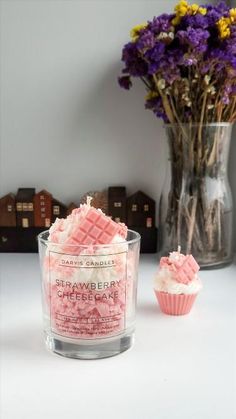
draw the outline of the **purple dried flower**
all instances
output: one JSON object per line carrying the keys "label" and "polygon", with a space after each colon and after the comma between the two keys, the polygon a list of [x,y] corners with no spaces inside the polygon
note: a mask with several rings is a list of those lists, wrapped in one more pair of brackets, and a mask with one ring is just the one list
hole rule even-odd
{"label": "purple dried flower", "polygon": [[148,70],[148,66],[147,64],[140,55],[138,50],[137,47],[136,43],[132,42],[130,42],[124,46],[122,54],[122,59],[125,63],[130,75],[136,77],[141,77],[147,74]]}
{"label": "purple dried flower", "polygon": [[168,122],[168,119],[165,112],[162,101],[160,96],[156,96],[146,100],[145,104],[145,108],[148,109],[152,110],[157,117],[162,118],[164,122]]}
{"label": "purple dried flower", "polygon": [[[192,102],[201,103],[206,86],[203,81],[206,75],[210,79],[209,95],[213,90],[219,92],[218,99],[225,105],[232,103],[231,99],[236,89],[232,87],[236,84],[236,26],[228,20],[230,9],[223,1],[216,5],[202,5],[199,10],[196,5],[189,5],[184,12],[178,16],[178,8],[176,14],[163,14],[154,18],[145,25],[134,28],[136,34],[132,41],[124,46],[122,56],[124,64],[123,75],[119,80],[121,87],[128,89],[132,86],[131,77],[140,77],[151,90],[155,90],[157,80],[164,80],[163,95],[172,95],[181,111],[181,117],[184,121],[193,120],[197,121],[193,111],[196,107],[191,108]],[[152,109],[155,114],[165,120],[167,116],[162,101],[162,97],[156,97],[146,102],[146,109]],[[228,25],[226,35],[220,31],[218,21],[222,18],[228,18],[223,21]],[[189,94],[182,80],[189,80],[189,85],[198,87]]]}
{"label": "purple dried flower", "polygon": [[188,66],[186,67],[196,65],[198,61],[196,57],[192,54],[184,54],[184,55],[180,63],[182,64],[180,65]]}
{"label": "purple dried flower", "polygon": [[232,95],[236,95],[236,84],[235,84],[233,85],[232,86]]}
{"label": "purple dried flower", "polygon": [[220,13],[222,14],[220,15],[227,15],[229,10],[229,8],[225,1],[223,1],[219,2],[215,7],[214,5],[215,10],[216,10]]}
{"label": "purple dried flower", "polygon": [[121,76],[123,77],[119,77],[118,80],[120,87],[124,88],[124,89],[128,90],[132,87],[132,83],[130,77],[131,76]]}
{"label": "purple dried flower", "polygon": [[200,63],[200,74],[204,75],[208,73],[211,67],[211,62],[204,61],[203,63]]}
{"label": "purple dried flower", "polygon": [[180,25],[179,26],[179,30],[188,28],[186,27],[196,28],[207,29],[209,25],[209,23],[207,15],[198,14],[194,15],[188,15],[188,14],[183,17],[183,18]]}
{"label": "purple dried flower", "polygon": [[165,51],[165,46],[163,42],[159,41],[157,41],[154,47],[145,54],[145,57],[152,61],[160,61],[161,57],[162,59],[163,54]]}
{"label": "purple dried flower", "polygon": [[140,51],[145,51],[145,50],[153,48],[155,45],[155,39],[154,34],[150,31],[143,31],[143,33],[139,38],[137,42],[137,49]]}
{"label": "purple dried flower", "polygon": [[228,105],[230,102],[230,95],[232,92],[232,85],[226,84],[226,86],[224,88],[222,98],[221,100],[224,105]]}
{"label": "purple dried flower", "polygon": [[208,7],[207,5],[207,18],[209,26],[214,26],[218,20],[222,17],[222,13],[218,6],[209,5]]}
{"label": "purple dried flower", "polygon": [[[235,57],[230,57],[229,59],[229,63],[230,63],[233,69],[234,70],[236,70],[236,57],[234,56]],[[235,72],[234,72],[234,76],[235,76]]]}
{"label": "purple dried flower", "polygon": [[145,57],[145,58],[149,63],[148,70],[148,74],[152,74],[156,73],[160,66],[161,60],[165,51],[165,46],[163,42],[159,41],[157,41],[154,47],[146,52]]}
{"label": "purple dried flower", "polygon": [[153,21],[149,22],[149,29],[156,35],[161,33],[162,32],[168,32],[170,31],[172,26],[171,22],[174,16],[173,14],[169,15],[170,14],[163,14],[161,15],[153,18]]}
{"label": "purple dried flower", "polygon": [[152,109],[152,111],[155,107],[156,109],[162,107],[162,104],[160,96],[156,96],[146,100],[145,104],[145,108],[148,109]]}
{"label": "purple dried flower", "polygon": [[160,66],[159,62],[151,62],[149,65],[148,70],[148,74],[151,75],[155,74],[158,70]]}
{"label": "purple dried flower", "polygon": [[[152,64],[152,69],[155,69],[155,64],[157,69],[161,74],[163,79],[171,85],[172,85],[174,81],[180,78],[180,65],[183,55],[182,51],[176,50],[168,50],[158,59],[160,60],[153,63]],[[151,70],[149,67],[149,71],[151,75]]]}
{"label": "purple dried flower", "polygon": [[199,28],[195,29],[188,27],[186,31],[181,30],[180,32],[179,30],[176,36],[180,40],[180,44],[184,45],[188,45],[193,48],[196,47],[200,46],[206,42],[210,35],[210,33],[206,30],[201,29]]}

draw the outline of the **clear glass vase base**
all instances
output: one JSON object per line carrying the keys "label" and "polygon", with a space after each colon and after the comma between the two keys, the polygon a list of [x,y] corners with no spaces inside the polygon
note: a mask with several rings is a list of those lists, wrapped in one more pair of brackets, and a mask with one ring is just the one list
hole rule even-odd
{"label": "clear glass vase base", "polygon": [[91,343],[91,341],[80,343],[75,343],[67,342],[51,336],[45,333],[45,341],[47,349],[59,355],[66,357],[77,359],[82,359],[86,360],[93,359],[100,359],[114,356],[119,354],[129,349],[133,344],[134,338],[134,334],[133,332],[129,334],[109,341],[99,343],[101,342],[95,343],[96,342]]}
{"label": "clear glass vase base", "polygon": [[213,259],[212,258],[212,262],[210,258],[209,258],[207,262],[199,260],[198,261],[200,268],[205,270],[209,269],[218,269],[223,268],[232,264],[233,260],[233,256],[232,258],[222,260],[218,261],[217,261]]}
{"label": "clear glass vase base", "polygon": [[228,161],[232,124],[228,123],[219,123],[205,124],[198,123],[194,124],[182,124],[166,125],[166,130],[169,148],[169,156],[165,180],[160,201],[160,224],[159,229],[161,248],[166,255],[181,246],[181,252],[185,254],[192,254],[197,261],[201,268],[218,268],[229,265],[232,261],[233,227],[233,205],[231,191],[228,180]]}

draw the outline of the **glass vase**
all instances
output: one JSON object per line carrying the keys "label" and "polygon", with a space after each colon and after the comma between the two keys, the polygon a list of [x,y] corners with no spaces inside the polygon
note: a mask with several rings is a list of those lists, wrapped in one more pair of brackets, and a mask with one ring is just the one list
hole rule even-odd
{"label": "glass vase", "polygon": [[128,236],[126,241],[103,245],[68,245],[48,242],[48,231],[39,234],[39,249],[42,278],[42,295],[45,341],[48,349],[61,355],[73,358],[90,359],[104,358],[118,354],[130,348],[133,340],[135,325],[136,304],[140,235],[134,231],[128,230]]}
{"label": "glass vase", "polygon": [[193,124],[165,125],[169,149],[169,157],[166,178],[161,197],[160,208],[160,227],[161,253],[166,255],[180,245],[182,252],[188,254],[192,253],[201,267],[214,267],[226,265],[232,262],[232,234],[233,230],[232,203],[232,198],[228,180],[228,157],[230,144],[232,125],[228,123],[207,124]]}

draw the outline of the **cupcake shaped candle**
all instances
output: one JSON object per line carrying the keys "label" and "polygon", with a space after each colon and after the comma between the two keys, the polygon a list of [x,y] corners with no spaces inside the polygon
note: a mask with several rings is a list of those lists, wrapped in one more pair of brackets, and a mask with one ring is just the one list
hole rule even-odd
{"label": "cupcake shaped candle", "polygon": [[160,269],[156,276],[154,286],[154,291],[162,312],[171,315],[181,315],[188,314],[191,309],[199,291],[203,287],[198,276],[199,266],[192,255],[184,255],[180,253],[180,246],[177,252],[171,252],[169,257],[162,257],[160,261]]}

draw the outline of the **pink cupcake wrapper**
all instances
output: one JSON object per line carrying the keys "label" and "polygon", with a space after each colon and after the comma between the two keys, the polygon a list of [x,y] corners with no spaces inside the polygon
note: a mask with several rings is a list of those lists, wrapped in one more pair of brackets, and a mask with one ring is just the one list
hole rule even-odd
{"label": "pink cupcake wrapper", "polygon": [[197,296],[197,292],[196,294],[172,294],[165,292],[158,291],[154,290],[154,291],[162,312],[166,314],[173,315],[184,315],[189,313]]}

